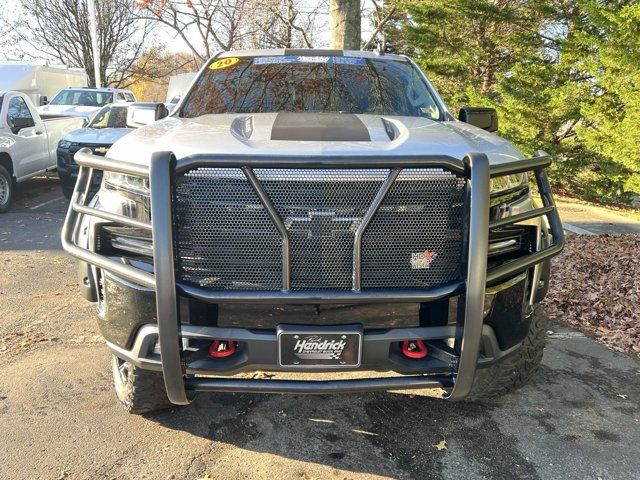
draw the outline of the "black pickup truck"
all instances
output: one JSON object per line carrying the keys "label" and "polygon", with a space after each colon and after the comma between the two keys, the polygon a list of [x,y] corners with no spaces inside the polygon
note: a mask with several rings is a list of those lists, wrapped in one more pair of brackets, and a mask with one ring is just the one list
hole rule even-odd
{"label": "black pickup truck", "polygon": [[[538,305],[547,291],[551,258],[563,249],[563,231],[544,171],[552,161],[543,151],[529,158],[494,133],[498,127],[494,109],[464,107],[457,118],[452,115],[422,71],[406,56],[334,50],[272,50],[220,53],[204,65],[187,94],[166,119],[153,103],[130,107],[129,117],[142,126],[115,143],[104,158],[81,149],[74,158],[81,167],[62,234],[64,248],[80,260],[80,282],[85,298],[96,302],[100,327],[112,355],[117,396],[130,412],[141,413],[175,404],[187,405],[197,391],[324,393],[441,388],[451,400],[499,395],[523,385],[540,364],[544,343],[544,315]],[[353,372],[351,379],[314,379],[317,372]],[[254,379],[236,374],[257,370],[276,372],[274,379]],[[104,172],[100,191],[93,197],[88,193],[95,173]],[[296,372],[305,378],[278,379],[277,372]],[[535,183],[542,204],[533,201],[529,182]]]}

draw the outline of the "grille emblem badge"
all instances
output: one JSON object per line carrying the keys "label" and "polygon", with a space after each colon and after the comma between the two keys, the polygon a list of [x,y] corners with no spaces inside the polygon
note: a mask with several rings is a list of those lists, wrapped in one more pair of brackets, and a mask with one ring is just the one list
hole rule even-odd
{"label": "grille emblem badge", "polygon": [[436,253],[426,249],[422,252],[411,253],[411,261],[410,261],[412,269],[429,269],[433,261],[437,255]]}
{"label": "grille emblem badge", "polygon": [[341,232],[353,232],[355,230],[353,225],[358,222],[359,218],[352,216],[340,216],[332,211],[311,211],[305,216],[296,216],[286,217],[285,225],[288,230],[294,232],[303,232],[307,234],[308,238],[333,238],[337,234]]}

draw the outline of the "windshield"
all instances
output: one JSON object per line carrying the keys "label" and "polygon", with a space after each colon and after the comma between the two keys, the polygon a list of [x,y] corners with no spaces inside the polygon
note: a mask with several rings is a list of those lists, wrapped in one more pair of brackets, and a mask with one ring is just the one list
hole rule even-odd
{"label": "windshield", "polygon": [[113,94],[110,92],[106,92],[87,90],[61,90],[50,103],[52,105],[65,105],[82,106],[101,107],[110,103],[113,103]]}
{"label": "windshield", "polygon": [[88,126],[90,128],[94,128],[98,129],[105,128],[127,128],[127,113],[128,107],[124,106],[108,106],[99,111]]}
{"label": "windshield", "polygon": [[400,60],[382,60],[357,57],[323,56],[269,56],[255,57],[225,58],[211,63],[198,79],[182,107],[181,117],[194,117],[207,114],[234,113],[297,112],[332,112],[425,117],[436,120],[441,118],[441,113],[425,82],[418,72],[409,62]]}

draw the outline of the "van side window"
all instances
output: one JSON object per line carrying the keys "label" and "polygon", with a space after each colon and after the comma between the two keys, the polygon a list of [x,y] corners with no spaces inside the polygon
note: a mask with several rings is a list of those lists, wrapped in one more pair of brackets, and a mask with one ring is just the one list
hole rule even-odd
{"label": "van side window", "polygon": [[126,101],[129,102],[134,102],[136,101],[134,96],[133,94],[129,92],[125,92]]}
{"label": "van side window", "polygon": [[123,93],[119,92],[118,94],[117,92],[117,101],[121,101],[125,102],[126,101],[125,96]]}
{"label": "van side window", "polygon": [[[24,128],[27,126],[34,126],[35,124],[31,113],[25,101],[20,96],[15,96],[9,101],[7,117],[7,122],[10,127],[14,127],[16,122]],[[18,122],[14,121],[18,119]]]}

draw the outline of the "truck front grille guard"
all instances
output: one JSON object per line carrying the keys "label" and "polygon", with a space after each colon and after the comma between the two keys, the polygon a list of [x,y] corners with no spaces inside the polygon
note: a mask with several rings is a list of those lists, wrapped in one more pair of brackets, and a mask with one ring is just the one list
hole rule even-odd
{"label": "truck front grille guard", "polygon": [[[485,287],[535,266],[560,252],[564,244],[563,230],[544,170],[552,161],[547,154],[538,151],[533,158],[508,162],[491,167],[485,154],[469,153],[461,160],[445,156],[401,157],[386,158],[365,156],[323,157],[298,157],[192,156],[177,161],[171,152],[158,152],[153,155],[149,167],[92,155],[88,149],[82,149],[74,158],[81,168],[62,231],[62,248],[79,259],[130,281],[155,290],[162,368],[168,397],[174,404],[188,404],[186,390],[319,393],[430,388],[445,388],[449,399],[458,400],[467,396],[472,387],[479,355],[482,329]],[[284,285],[282,291],[212,291],[176,284],[172,213],[172,178],[177,174],[193,168],[211,166],[241,168],[256,190],[266,210],[273,213],[273,208],[255,181],[252,168],[388,168],[390,173],[375,199],[371,214],[381,202],[400,171],[405,168],[443,168],[464,175],[467,179],[466,280],[424,290],[360,290],[360,257],[358,235],[354,247],[354,289],[350,291],[288,291]],[[460,350],[457,372],[452,375],[417,375],[383,378],[326,381],[262,380],[184,377],[177,298],[178,291],[209,302],[276,303],[310,303],[422,302],[464,292],[464,317],[459,319],[458,339]],[[83,214],[118,224],[145,229],[152,232],[154,256],[154,274],[150,273],[78,246],[76,240]],[[89,189],[94,169],[148,178],[151,192],[151,223],[100,210],[87,206]],[[540,250],[487,270],[488,230],[543,216],[547,217],[553,242]],[[489,178],[533,171],[543,204],[540,208],[489,222]],[[283,234],[283,283],[288,280],[287,239]],[[279,224],[276,212],[273,223]]]}

